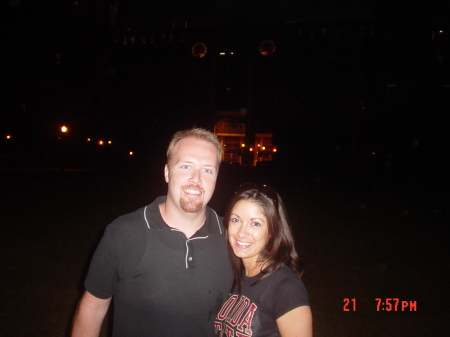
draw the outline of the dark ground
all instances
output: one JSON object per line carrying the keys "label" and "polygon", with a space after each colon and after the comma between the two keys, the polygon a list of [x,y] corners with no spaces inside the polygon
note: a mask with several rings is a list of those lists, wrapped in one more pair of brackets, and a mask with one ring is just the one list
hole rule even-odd
{"label": "dark ground", "polygon": [[[315,337],[376,336],[412,337],[417,336],[447,336],[450,326],[448,280],[450,265],[448,261],[448,236],[444,228],[449,222],[447,200],[440,199],[431,193],[424,195],[417,191],[411,195],[400,190],[377,188],[375,192],[369,188],[357,188],[335,177],[308,173],[286,167],[282,169],[268,168],[264,171],[235,169],[223,167],[211,206],[222,212],[226,201],[235,186],[245,181],[266,182],[277,189],[285,201],[297,239],[298,249],[306,265],[304,280],[309,292],[314,319],[314,333]],[[135,171],[0,170],[0,203],[2,218],[2,233],[0,240],[2,275],[0,279],[0,331],[2,336],[67,336],[71,319],[83,288],[82,283],[92,253],[106,225],[118,216],[150,203],[156,196],[165,194],[162,165],[145,170]],[[417,311],[377,311],[376,298],[396,298],[417,303]],[[343,312],[345,298],[356,299],[356,311]],[[101,334],[107,336],[107,326]]]}

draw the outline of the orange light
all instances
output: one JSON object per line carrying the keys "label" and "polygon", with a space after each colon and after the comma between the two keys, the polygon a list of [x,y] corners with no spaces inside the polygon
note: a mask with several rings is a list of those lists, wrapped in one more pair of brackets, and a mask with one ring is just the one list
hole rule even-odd
{"label": "orange light", "polygon": [[249,150],[251,153],[253,150],[252,146]]}
{"label": "orange light", "polygon": [[103,140],[99,140],[98,143],[99,145],[103,145],[104,144]]}
{"label": "orange light", "polygon": [[263,150],[267,149],[263,146],[262,149]]}
{"label": "orange light", "polygon": [[241,148],[242,146],[244,149],[245,145],[246,144],[241,144]]}
{"label": "orange light", "polygon": [[207,47],[204,43],[200,42],[196,42],[198,43],[195,43],[191,50],[192,55],[195,57],[202,58],[206,55],[207,51]]}
{"label": "orange light", "polygon": [[130,151],[129,154],[131,156],[135,155],[134,154],[133,151]]}
{"label": "orange light", "polygon": [[269,56],[273,54],[276,50],[276,46],[274,42],[271,40],[266,40],[262,42],[261,43],[259,46],[259,53],[264,56]]}
{"label": "orange light", "polygon": [[277,152],[277,149],[275,148],[274,147],[273,152]]}
{"label": "orange light", "polygon": [[109,139],[108,144],[112,144],[112,141],[110,140]]}
{"label": "orange light", "polygon": [[11,135],[7,135],[6,138],[7,139],[11,139],[12,138]]}
{"label": "orange light", "polygon": [[87,138],[87,141],[90,142],[91,140],[91,138]]}
{"label": "orange light", "polygon": [[62,126],[61,128],[61,132],[66,133],[68,130],[69,129],[65,126]]}

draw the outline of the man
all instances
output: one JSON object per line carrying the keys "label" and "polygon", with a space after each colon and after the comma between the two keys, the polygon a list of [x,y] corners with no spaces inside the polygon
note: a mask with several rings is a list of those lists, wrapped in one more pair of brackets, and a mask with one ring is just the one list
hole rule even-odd
{"label": "man", "polygon": [[222,154],[221,144],[212,132],[196,128],[178,132],[174,135],[167,151],[167,163],[164,170],[164,176],[168,186],[167,196],[158,198],[151,204],[130,214],[118,218],[109,225],[93,257],[85,283],[86,289],[75,315],[72,336],[98,336],[102,323],[113,296],[114,306],[113,336],[203,336],[214,336],[214,319],[223,301],[227,297],[232,285],[232,275],[221,221],[214,210],[206,206],[214,191]]}

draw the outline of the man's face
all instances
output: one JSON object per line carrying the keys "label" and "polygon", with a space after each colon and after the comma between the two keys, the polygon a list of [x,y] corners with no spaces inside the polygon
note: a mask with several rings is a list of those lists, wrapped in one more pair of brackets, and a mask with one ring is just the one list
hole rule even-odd
{"label": "man's face", "polygon": [[168,184],[168,201],[179,207],[184,211],[190,213],[197,213],[204,209],[211,198],[214,191],[218,172],[218,165],[217,150],[211,143],[191,137],[181,139],[176,146],[169,164],[165,166],[165,179]]}

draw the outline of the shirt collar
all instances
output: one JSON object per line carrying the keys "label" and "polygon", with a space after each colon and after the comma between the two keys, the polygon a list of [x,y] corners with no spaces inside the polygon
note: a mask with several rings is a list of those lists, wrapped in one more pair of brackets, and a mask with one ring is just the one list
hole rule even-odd
{"label": "shirt collar", "polygon": [[[170,230],[171,228],[166,224],[161,215],[159,207],[159,204],[164,203],[166,199],[166,196],[161,196],[156,198],[152,203],[144,208],[144,217],[146,224],[149,229],[161,231],[164,230]],[[217,234],[223,234],[223,229],[220,218],[214,210],[207,206],[205,211],[206,213],[206,220],[204,225],[196,232],[196,236],[200,235]]]}

